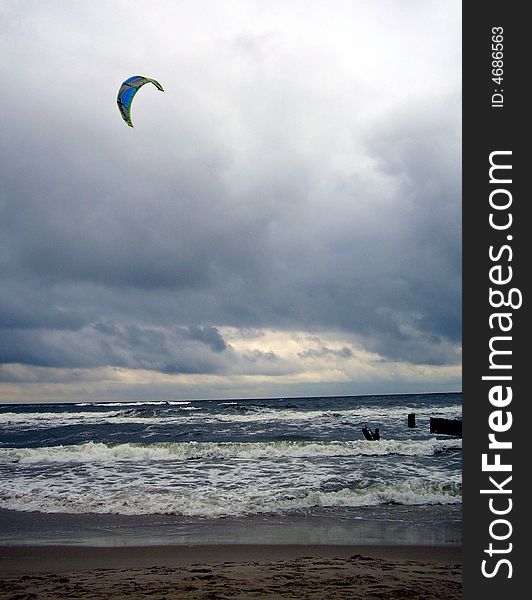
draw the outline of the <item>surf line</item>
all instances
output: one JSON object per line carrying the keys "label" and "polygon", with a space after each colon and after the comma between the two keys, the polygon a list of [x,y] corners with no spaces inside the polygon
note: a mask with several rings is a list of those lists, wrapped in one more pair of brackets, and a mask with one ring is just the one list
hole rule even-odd
{"label": "surf line", "polygon": [[512,489],[508,488],[512,481],[512,468],[511,453],[512,449],[511,432],[514,416],[509,408],[513,398],[512,381],[512,331],[514,324],[514,311],[521,307],[523,301],[521,289],[510,287],[514,274],[511,264],[514,257],[511,231],[513,216],[510,211],[513,201],[511,190],[512,151],[492,151],[489,156],[489,182],[490,186],[489,203],[490,208],[489,223],[494,236],[504,235],[504,242],[490,245],[488,253],[491,263],[489,274],[489,325],[490,329],[488,367],[490,374],[482,376],[482,381],[489,382],[488,399],[491,411],[489,415],[488,452],[481,454],[482,472],[488,474],[489,487],[480,490],[480,494],[487,495],[491,522],[488,527],[490,542],[483,551],[489,558],[481,561],[481,574],[488,579],[498,575],[513,578],[513,567],[511,559],[513,526],[509,516],[513,508]]}

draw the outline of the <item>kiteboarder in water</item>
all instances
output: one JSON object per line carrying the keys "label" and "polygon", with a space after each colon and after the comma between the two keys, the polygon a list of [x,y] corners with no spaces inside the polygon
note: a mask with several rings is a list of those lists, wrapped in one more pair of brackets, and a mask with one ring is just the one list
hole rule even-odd
{"label": "kiteboarder in water", "polygon": [[374,432],[365,425],[362,429],[362,432],[366,440],[371,441],[376,441],[380,440],[380,435],[379,428],[376,428]]}

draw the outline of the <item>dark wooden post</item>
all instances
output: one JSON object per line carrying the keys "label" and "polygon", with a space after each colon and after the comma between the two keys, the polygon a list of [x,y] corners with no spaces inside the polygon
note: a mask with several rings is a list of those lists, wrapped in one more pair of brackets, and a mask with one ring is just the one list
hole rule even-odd
{"label": "dark wooden post", "polygon": [[455,436],[462,437],[462,419],[456,419],[434,418],[430,417],[430,433],[442,434]]}

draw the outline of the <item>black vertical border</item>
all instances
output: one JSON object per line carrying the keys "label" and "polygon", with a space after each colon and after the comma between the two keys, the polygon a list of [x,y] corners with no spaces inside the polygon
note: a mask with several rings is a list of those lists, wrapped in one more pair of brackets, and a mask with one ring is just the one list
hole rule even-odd
{"label": "black vertical border", "polygon": [[[466,600],[479,598],[483,600],[531,597],[528,575],[532,570],[529,564],[529,536],[532,508],[528,490],[532,481],[532,427],[528,428],[531,398],[527,374],[532,371],[532,353],[527,339],[531,332],[529,313],[532,243],[531,191],[525,188],[532,170],[529,164],[528,138],[532,133],[532,101],[527,98],[532,69],[532,21],[524,15],[526,4],[511,0],[475,2],[463,2],[463,377],[463,547],[464,551],[463,596]],[[488,253],[489,245],[503,245],[508,233],[512,235],[513,259],[513,279],[510,287],[518,287],[523,292],[523,307],[513,312],[512,351],[513,399],[510,408],[514,423],[506,438],[514,445],[507,455],[512,464],[512,512],[506,516],[513,526],[512,536],[505,542],[492,540],[489,531],[490,523],[497,518],[489,509],[489,496],[479,492],[487,487],[489,474],[482,472],[481,457],[487,451],[489,427],[488,419],[493,407],[489,403],[488,392],[493,383],[482,381],[482,375],[489,375],[489,314],[489,270],[492,265]],[[493,188],[489,183],[489,154],[498,150],[512,150],[512,208],[513,224],[510,232],[496,232],[489,226],[489,195]],[[512,552],[497,555],[512,562],[512,577],[508,579],[509,569],[502,566],[495,577],[487,578],[481,572],[482,561],[489,558],[486,552],[490,541],[500,548],[512,542]],[[503,83],[499,86],[492,79],[492,27],[504,27]],[[492,108],[492,95],[498,87],[503,89],[504,107]],[[491,558],[491,570],[497,559]]]}

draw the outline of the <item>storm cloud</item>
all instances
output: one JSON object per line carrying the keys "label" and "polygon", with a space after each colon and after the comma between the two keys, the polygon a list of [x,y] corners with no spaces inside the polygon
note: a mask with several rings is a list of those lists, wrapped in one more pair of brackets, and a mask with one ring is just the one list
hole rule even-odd
{"label": "storm cloud", "polygon": [[[261,376],[273,378],[304,373],[319,359],[338,370],[346,362],[367,358],[372,365],[396,364],[412,368],[411,384],[427,386],[426,374],[417,381],[416,369],[435,368],[434,381],[447,389],[459,386],[461,324],[460,73],[460,3],[424,2],[222,2],[6,2],[0,11],[3,93],[0,147],[0,377],[23,385],[20,373],[33,369],[124,369],[154,371],[163,375]],[[164,85],[165,93],[143,87],[134,101],[132,130],[121,121],[115,102],[118,85],[133,73],[154,77]],[[279,339],[299,340],[288,357],[271,341],[275,331]],[[359,391],[382,390],[376,371]],[[232,380],[225,389],[245,390],[245,382]],[[357,370],[345,376],[355,392]],[[452,368],[443,379],[436,371]]]}

